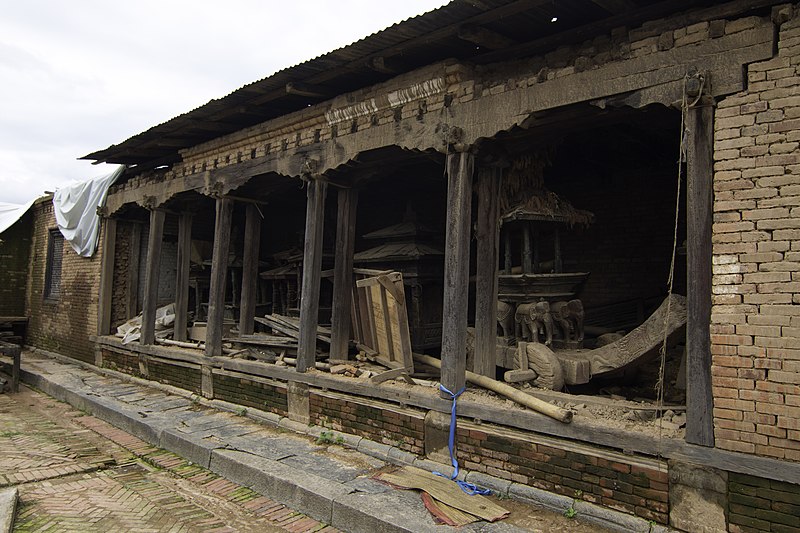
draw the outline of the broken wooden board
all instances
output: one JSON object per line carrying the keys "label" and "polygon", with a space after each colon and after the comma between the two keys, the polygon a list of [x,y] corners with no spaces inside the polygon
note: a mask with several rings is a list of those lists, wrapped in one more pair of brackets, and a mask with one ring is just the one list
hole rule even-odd
{"label": "broken wooden board", "polygon": [[422,490],[421,495],[424,504],[427,509],[436,519],[444,524],[456,527],[460,527],[478,521],[477,517],[471,514],[459,510],[435,499],[431,495]]}
{"label": "broken wooden board", "polygon": [[480,495],[469,495],[462,491],[459,485],[450,479],[436,475],[421,469],[405,465],[393,473],[381,473],[376,478],[402,488],[423,490],[436,499],[459,510],[476,516],[486,521],[493,522],[508,516],[509,511],[491,501],[490,499]]}
{"label": "broken wooden board", "polygon": [[355,339],[361,344],[374,351],[378,362],[390,368],[403,368],[413,373],[413,359],[402,274],[397,272],[356,280],[356,303],[354,307],[354,318],[360,321],[360,324],[354,324],[353,332],[369,333],[368,338]]}
{"label": "broken wooden board", "polygon": [[[296,340],[299,340],[299,320],[277,314],[273,314],[262,317],[254,317],[255,321],[268,327],[273,330],[281,333]],[[330,330],[322,327],[318,327],[317,339],[330,344]]]}

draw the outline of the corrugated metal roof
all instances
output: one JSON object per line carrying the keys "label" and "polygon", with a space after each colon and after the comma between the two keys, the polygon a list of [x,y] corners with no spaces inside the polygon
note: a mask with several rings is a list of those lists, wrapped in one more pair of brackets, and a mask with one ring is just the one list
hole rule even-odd
{"label": "corrugated metal roof", "polygon": [[[590,37],[592,30],[603,31],[616,24],[651,18],[694,5],[714,3],[710,1],[674,0],[655,3],[643,0],[455,0],[443,7],[398,23],[344,47],[283,70],[244,86],[231,93],[138,134],[117,145],[86,155],[83,159],[140,166],[150,168],[179,160],[178,151],[324,100],[287,93],[287,83],[306,84],[319,88],[330,96],[352,91],[384,81],[398,74],[447,58],[484,62],[537,53],[535,43],[550,47],[566,42]],[[392,72],[386,72],[372,64],[380,58],[391,64]]]}

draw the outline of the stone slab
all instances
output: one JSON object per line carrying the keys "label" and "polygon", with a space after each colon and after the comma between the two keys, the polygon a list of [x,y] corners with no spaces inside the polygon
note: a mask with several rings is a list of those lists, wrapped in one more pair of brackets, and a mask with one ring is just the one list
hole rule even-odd
{"label": "stone slab", "polygon": [[15,486],[10,488],[0,489],[0,533],[9,533],[12,531],[16,515],[16,509],[18,498],[18,490]]}

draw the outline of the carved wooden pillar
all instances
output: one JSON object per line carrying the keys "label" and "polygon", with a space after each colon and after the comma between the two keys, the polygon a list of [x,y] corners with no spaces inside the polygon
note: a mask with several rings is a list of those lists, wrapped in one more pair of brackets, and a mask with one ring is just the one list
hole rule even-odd
{"label": "carved wooden pillar", "polygon": [[115,218],[104,218],[103,227],[102,253],[101,266],[101,276],[98,307],[97,330],[97,335],[107,335],[111,334],[111,316],[113,285],[115,255],[116,243],[116,224],[117,222]]}
{"label": "carved wooden pillar", "polygon": [[185,341],[187,337],[187,318],[188,312],[191,245],[192,221],[192,213],[180,213],[178,224],[178,240],[176,286],[175,305],[174,340]]}
{"label": "carved wooden pillar", "polygon": [[473,372],[494,379],[496,374],[497,311],[500,215],[499,210],[499,192],[502,176],[502,170],[498,165],[481,167],[478,172],[478,196],[476,233],[477,249],[475,320],[475,348]]}
{"label": "carved wooden pillar", "polygon": [[688,133],[687,168],[687,388],[687,413],[686,442],[706,446],[714,446],[712,385],[711,380],[710,322],[711,313],[713,174],[713,140],[714,100],[704,96],[695,106],[689,108],[686,123]]}
{"label": "carved wooden pillar", "polygon": [[262,217],[256,204],[248,204],[246,210],[246,217],[244,241],[244,250],[240,307],[240,313],[239,328],[240,334],[252,334],[254,330],[254,320],[257,295],[258,273],[258,265]]}
{"label": "carved wooden pillar", "polygon": [[318,323],[320,286],[321,276],[323,236],[324,210],[327,188],[327,183],[318,179],[310,179],[307,184],[307,207],[305,229],[304,250],[300,310],[300,325],[296,371],[304,372],[309,368],[314,368],[316,353],[316,339]]}
{"label": "carved wooden pillar", "polygon": [[[442,351],[441,352],[441,384],[455,394],[464,387],[466,379],[466,338],[469,283],[469,260],[472,183],[474,163],[474,155],[466,151],[448,154],[446,163],[448,179],[446,239],[445,246]],[[441,391],[442,398],[450,398],[450,394]]]}
{"label": "carved wooden pillar", "polygon": [[233,208],[234,200],[227,198],[217,198],[216,203],[216,213],[209,295],[209,302],[206,337],[205,354],[209,356],[217,356],[222,355],[222,345],[224,314],[226,279]]}
{"label": "carved wooden pillar", "polygon": [[155,324],[158,294],[158,285],[165,212],[160,209],[152,209],[150,213],[150,222],[146,262],[145,281],[140,342],[142,344],[149,345],[155,343]]}
{"label": "carved wooden pillar", "polygon": [[358,191],[355,187],[346,189],[339,189],[338,194],[337,230],[336,237],[332,315],[332,331],[330,355],[331,359],[347,359],[350,335],[350,321],[353,281],[353,262]]}

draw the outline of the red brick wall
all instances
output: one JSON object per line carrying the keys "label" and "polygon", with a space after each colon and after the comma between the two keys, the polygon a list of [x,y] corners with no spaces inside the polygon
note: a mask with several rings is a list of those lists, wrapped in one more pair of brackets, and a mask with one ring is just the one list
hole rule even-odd
{"label": "red brick wall", "polygon": [[0,235],[0,316],[25,316],[25,292],[29,263],[29,255],[31,243],[31,223],[34,216],[29,212]]}
{"label": "red brick wall", "polygon": [[800,462],[800,273],[800,84],[797,67],[800,62],[800,18],[795,7],[793,18],[780,27],[777,57],[765,62],[751,64],[748,69],[748,90],[720,101],[716,111],[715,128],[715,151],[713,251],[712,367],[716,445],[721,448]]}

